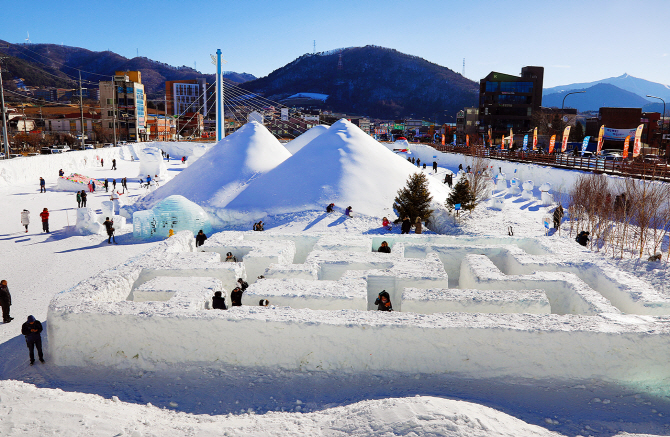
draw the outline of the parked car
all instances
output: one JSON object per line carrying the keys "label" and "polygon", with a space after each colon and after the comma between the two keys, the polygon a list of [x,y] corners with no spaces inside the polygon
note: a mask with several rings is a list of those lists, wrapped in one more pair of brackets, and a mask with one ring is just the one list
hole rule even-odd
{"label": "parked car", "polygon": [[111,143],[104,143],[103,148],[112,148],[113,146],[113,144]]}

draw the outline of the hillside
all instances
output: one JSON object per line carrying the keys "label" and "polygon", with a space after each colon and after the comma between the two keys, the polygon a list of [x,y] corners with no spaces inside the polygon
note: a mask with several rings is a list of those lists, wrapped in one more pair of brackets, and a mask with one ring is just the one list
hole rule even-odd
{"label": "hillside", "polygon": [[[449,69],[427,61],[421,58],[401,53],[396,50],[374,46],[364,46],[304,55],[264,77],[244,84],[245,89],[262,94],[271,99],[279,101],[299,92],[306,92],[327,94],[326,108],[338,112],[345,112],[380,118],[392,118],[409,117],[456,122],[444,115],[454,114],[466,106],[476,105],[478,97],[478,84]],[[341,54],[342,67],[338,67]]]}
{"label": "hillside", "polygon": [[[201,73],[189,67],[176,67],[143,57],[129,59],[110,51],[96,52],[81,48],[49,44],[13,44],[0,40],[0,45],[10,45],[1,51],[9,56],[4,65],[12,77],[23,77],[27,86],[51,86],[72,87],[72,79],[77,77],[78,70],[82,69],[82,79],[96,84],[101,80],[107,80],[118,70],[140,70],[146,93],[151,97],[163,97],[165,81],[204,78],[210,83],[214,83],[215,75]],[[231,72],[224,74],[224,79],[234,83],[240,83],[256,78],[251,74]],[[64,82],[58,82],[61,77]]]}
{"label": "hillside", "polygon": [[623,90],[631,92],[645,99],[647,95],[652,95],[660,97],[670,102],[670,86],[631,76],[627,74],[620,75],[622,76],[608,78],[597,81],[586,83],[576,83],[543,89],[543,94],[546,96],[554,93],[585,89],[597,84],[603,83],[613,85]]}
{"label": "hillside", "polygon": [[565,107],[575,108],[579,111],[596,111],[601,107],[630,107],[641,108],[650,103],[649,101],[631,92],[621,89],[613,85],[604,83],[600,83],[583,89],[577,89],[550,94],[543,97],[543,106],[548,107],[561,107],[564,98],[568,92],[577,91],[586,91],[582,94],[572,94],[569,98],[565,100]]}

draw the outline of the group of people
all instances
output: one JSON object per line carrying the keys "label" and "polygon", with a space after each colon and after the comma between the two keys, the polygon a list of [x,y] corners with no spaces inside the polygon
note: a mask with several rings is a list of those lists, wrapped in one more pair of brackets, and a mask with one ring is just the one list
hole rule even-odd
{"label": "group of people", "polygon": [[[42,324],[31,315],[29,315],[26,322],[22,324],[21,332],[24,336],[29,350],[30,366],[34,365],[35,360],[34,351],[36,347],[38,354],[38,358],[41,363],[45,363],[41,341],[41,333],[43,329]],[[3,323],[10,323],[14,318],[10,316],[11,296],[8,287],[7,279],[0,281],[0,305],[2,309]]]}
{"label": "group of people", "polygon": [[[230,298],[231,300],[231,306],[242,306],[242,296],[244,292],[248,288],[249,284],[240,277],[237,281],[237,285],[231,292]],[[212,299],[212,309],[219,309],[224,310],[228,309],[221,291],[216,291]],[[261,305],[266,307],[267,305]]]}
{"label": "group of people", "polygon": [[[116,159],[112,159],[112,165],[111,169],[114,170],[118,169],[117,168],[116,163]],[[104,159],[102,158],[100,159],[101,167],[104,167]]]}
{"label": "group of people", "polygon": [[253,231],[264,231],[264,225],[262,221],[257,222],[259,223],[254,223],[253,227],[252,228]]}
{"label": "group of people", "polygon": [[[335,205],[333,202],[326,207],[326,211],[327,213],[331,213],[335,211]],[[345,210],[345,215],[348,217],[353,217],[353,213],[352,215],[353,208],[350,206],[348,206]]]}
{"label": "group of people", "polygon": [[416,227],[415,228],[415,234],[422,234],[422,224],[421,217],[416,217],[414,224],[413,224],[408,216],[405,216],[402,221],[401,228],[401,234],[409,234],[412,226]]}

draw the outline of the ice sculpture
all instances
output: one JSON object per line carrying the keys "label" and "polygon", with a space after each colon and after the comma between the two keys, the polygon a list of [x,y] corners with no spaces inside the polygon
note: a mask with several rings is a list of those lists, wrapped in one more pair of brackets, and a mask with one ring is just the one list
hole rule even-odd
{"label": "ice sculpture", "polygon": [[142,150],[142,155],[140,159],[140,166],[139,177],[143,179],[150,175],[153,180],[156,175],[164,179],[167,175],[167,167],[163,159],[160,149],[153,147],[148,147]]}
{"label": "ice sculpture", "polygon": [[522,186],[523,190],[522,197],[523,199],[530,200],[534,199],[533,193],[534,183],[534,182],[530,180],[525,181]]}
{"label": "ice sculpture", "polygon": [[76,216],[75,233],[78,235],[83,235],[100,234],[104,228],[98,221],[98,215],[94,212],[92,208],[78,208],[76,211]]}
{"label": "ice sculpture", "polygon": [[142,238],[148,238],[156,236],[163,237],[167,237],[170,229],[173,229],[175,233],[180,231],[187,230],[191,231],[195,234],[202,229],[206,235],[211,233],[211,225],[208,217],[204,210],[198,205],[179,195],[172,195],[161,201],[151,210],[138,211],[133,214],[133,233],[135,237]]}
{"label": "ice sculpture", "polygon": [[548,192],[551,190],[551,184],[547,182],[546,182],[540,186],[539,189],[541,193],[541,205],[544,206],[549,206],[553,204],[553,195]]}
{"label": "ice sculpture", "polygon": [[494,197],[496,198],[492,198],[489,203],[490,207],[495,210],[502,210],[503,206],[503,199],[498,197]]}
{"label": "ice sculpture", "polygon": [[505,175],[504,173],[499,173],[496,177],[496,190],[506,190],[507,188],[507,184],[506,180]]}
{"label": "ice sculpture", "polygon": [[510,182],[510,188],[509,193],[513,195],[516,195],[520,194],[520,180],[517,178],[513,178]]}

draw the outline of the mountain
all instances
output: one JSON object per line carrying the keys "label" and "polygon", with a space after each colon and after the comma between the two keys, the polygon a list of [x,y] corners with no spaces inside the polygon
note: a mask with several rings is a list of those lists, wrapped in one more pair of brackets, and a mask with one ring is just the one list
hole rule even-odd
{"label": "mountain", "polygon": [[[150,98],[161,98],[164,94],[165,81],[206,78],[208,83],[214,83],[215,74],[203,74],[187,66],[176,67],[143,57],[127,58],[110,51],[96,52],[81,48],[50,44],[13,44],[0,40],[0,46],[6,45],[10,47],[0,49],[1,53],[8,55],[2,70],[7,69],[11,77],[22,77],[27,86],[47,86],[70,87],[77,85],[79,70],[81,70],[83,80],[94,86],[101,80],[108,80],[117,71],[141,71],[145,91]],[[228,72],[224,74],[224,79],[237,84],[255,79],[255,76],[245,73]]]}
{"label": "mountain", "polygon": [[613,85],[623,90],[628,91],[646,99],[646,95],[651,95],[660,97],[670,104],[670,86],[634,77],[626,74],[617,77],[613,77],[593,82],[585,83],[577,83],[549,88],[543,89],[543,95],[547,95],[563,91],[568,91],[588,88],[594,85],[602,83]]}
{"label": "mountain", "polygon": [[613,85],[604,83],[600,83],[590,87],[555,93],[543,96],[542,105],[545,107],[561,107],[565,96],[570,92],[579,91],[584,91],[584,94],[571,94],[565,101],[565,107],[576,108],[579,112],[588,111],[596,111],[601,107],[628,107],[641,108],[651,103],[646,99],[641,97],[633,93],[619,88]]}
{"label": "mountain", "polygon": [[427,61],[421,58],[401,53],[396,50],[374,46],[348,48],[313,54],[306,54],[262,78],[244,83],[243,88],[263,95],[271,100],[280,101],[296,93],[316,93],[329,95],[324,105],[335,112],[343,112],[388,119],[406,117],[443,121],[456,120],[447,118],[446,114],[453,114],[467,106],[475,106],[478,101],[478,84],[449,69]]}

